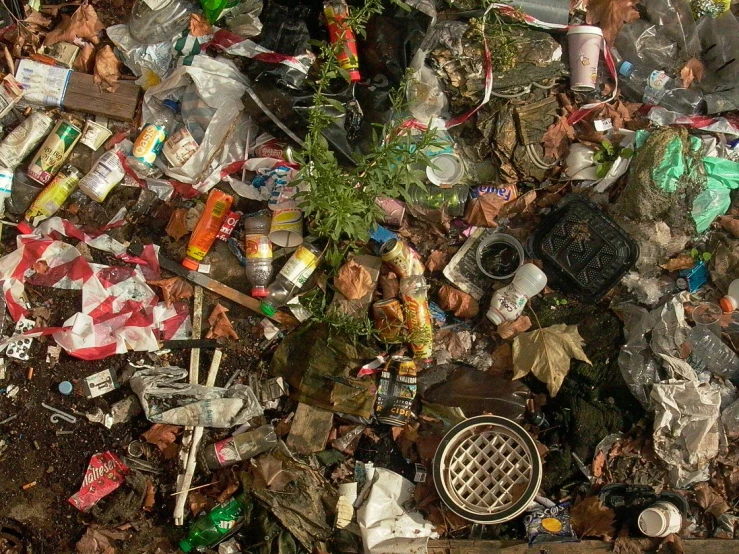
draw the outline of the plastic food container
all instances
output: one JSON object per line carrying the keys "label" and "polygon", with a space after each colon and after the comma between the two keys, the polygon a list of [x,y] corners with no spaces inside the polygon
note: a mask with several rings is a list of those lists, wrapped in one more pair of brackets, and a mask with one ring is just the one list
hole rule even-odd
{"label": "plastic food container", "polygon": [[533,439],[520,425],[504,417],[486,415],[471,418],[455,426],[445,435],[436,452],[433,465],[434,482],[439,496],[448,508],[457,515],[472,522],[484,524],[495,524],[510,520],[521,514],[536,496],[542,480],[542,463]]}
{"label": "plastic food container", "polygon": [[597,301],[610,289],[634,266],[639,256],[639,249],[636,242],[606,214],[590,201],[578,195],[569,195],[563,199],[541,224],[527,244],[532,257],[543,260],[545,272],[553,282],[589,301]]}

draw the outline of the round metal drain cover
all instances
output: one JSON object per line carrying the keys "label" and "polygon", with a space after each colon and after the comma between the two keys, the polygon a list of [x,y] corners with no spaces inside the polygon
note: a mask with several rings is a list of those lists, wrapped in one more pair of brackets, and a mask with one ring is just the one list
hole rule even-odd
{"label": "round metal drain cover", "polygon": [[437,491],[444,503],[458,516],[476,523],[493,524],[510,520],[522,513],[535,497],[541,484],[542,474],[541,459],[531,436],[517,423],[499,416],[479,416],[468,419],[452,428],[445,436],[436,451],[433,467],[433,476]]}

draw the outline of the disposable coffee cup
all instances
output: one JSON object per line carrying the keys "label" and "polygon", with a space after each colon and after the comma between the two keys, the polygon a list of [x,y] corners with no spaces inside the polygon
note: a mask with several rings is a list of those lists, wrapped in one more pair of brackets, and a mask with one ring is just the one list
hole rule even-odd
{"label": "disposable coffee cup", "polygon": [[84,127],[83,134],[80,140],[80,142],[95,151],[101,147],[105,142],[112,135],[112,131],[106,127],[91,120],[87,120]]}
{"label": "disposable coffee cup", "polygon": [[282,247],[296,247],[303,243],[303,214],[301,210],[297,209],[283,209],[274,211],[271,222],[269,240],[276,245]]}
{"label": "disposable coffee cup", "polygon": [[451,186],[456,184],[461,180],[464,175],[464,167],[462,161],[456,154],[451,153],[443,153],[434,156],[430,159],[430,163],[426,169],[426,173],[429,180],[434,184],[438,186],[447,185]]}
{"label": "disposable coffee cup", "polygon": [[679,509],[675,505],[670,502],[660,501],[642,511],[638,519],[638,525],[641,532],[650,537],[665,537],[669,535],[680,531],[682,524],[682,515]]}
{"label": "disposable coffee cup", "polygon": [[601,49],[603,42],[603,33],[600,27],[582,25],[573,27],[567,32],[570,66],[570,76],[571,90],[575,92],[593,92],[596,88],[598,67]]}

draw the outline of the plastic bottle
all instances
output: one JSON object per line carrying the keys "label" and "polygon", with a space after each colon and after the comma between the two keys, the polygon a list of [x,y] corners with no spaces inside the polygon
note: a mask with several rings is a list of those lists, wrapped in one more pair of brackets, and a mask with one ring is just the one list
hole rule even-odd
{"label": "plastic bottle", "polygon": [[17,226],[18,230],[25,234],[32,233],[32,227],[54,215],[77,187],[82,176],[81,172],[70,164],[66,164],[48,185],[36,197],[24,215],[24,219]]}
{"label": "plastic bottle", "polygon": [[199,270],[199,265],[213,244],[233,201],[233,197],[217,189],[213,189],[209,194],[204,211],[198,221],[189,241],[185,257],[181,263],[185,268],[195,271]]}
{"label": "plastic bottle", "polygon": [[739,279],[735,279],[730,285],[727,294],[718,302],[725,313],[729,313],[738,309],[739,307]]}
{"label": "plastic bottle", "polygon": [[277,443],[277,437],[272,425],[263,425],[256,429],[232,436],[218,442],[206,446],[201,455],[201,463],[210,469],[214,470],[230,466],[258,455],[275,447]]}
{"label": "plastic bottle", "polygon": [[244,521],[245,513],[245,508],[249,502],[248,497],[243,492],[214,508],[208,513],[200,516],[193,522],[186,537],[179,544],[180,549],[186,553],[214,546],[236,531]]}
{"label": "plastic bottle", "polygon": [[89,172],[80,180],[79,185],[80,190],[96,202],[102,203],[112,189],[122,181],[125,175],[124,169],[116,151],[112,150],[101,155],[96,161]]}
{"label": "plastic bottle", "polygon": [[195,10],[196,4],[187,0],[163,0],[159,2],[153,2],[149,0],[136,0],[132,8],[131,16],[128,23],[129,32],[136,41],[143,44],[153,44],[171,40],[188,26],[190,14]]}
{"label": "plastic bottle", "polygon": [[693,354],[704,362],[710,371],[724,378],[731,379],[739,377],[739,356],[715,334],[704,328],[698,327],[694,327],[690,332],[690,342],[693,348]]}
{"label": "plastic bottle", "polygon": [[252,284],[251,296],[258,298],[263,298],[267,296],[267,286],[270,282],[273,274],[272,259],[272,246],[268,237],[271,221],[271,215],[265,211],[246,217],[244,221],[245,231],[245,240],[246,262],[245,271],[247,279]]}
{"label": "plastic bottle", "polygon": [[543,290],[547,283],[547,275],[532,263],[528,263],[521,266],[516,272],[511,283],[499,290],[493,295],[490,307],[486,315],[497,326],[505,321],[514,321],[521,313],[528,300]]}
{"label": "plastic bottle", "polygon": [[149,102],[153,114],[151,119],[146,122],[134,144],[132,152],[128,159],[129,166],[141,177],[151,176],[158,171],[155,167],[155,162],[176,123],[177,103],[169,100],[161,101],[153,97]]}
{"label": "plastic bottle", "polygon": [[704,109],[703,95],[699,91],[681,87],[679,83],[661,70],[652,70],[628,61],[622,61],[618,69],[619,77],[619,83],[623,92],[633,100],[655,105],[659,105],[669,110],[684,114],[694,114],[701,113]]}
{"label": "plastic bottle", "polygon": [[261,311],[268,316],[273,316],[278,308],[286,304],[292,297],[307,281],[317,267],[321,252],[316,246],[306,243],[300,245],[278,274],[275,280],[267,289],[267,295],[260,305]]}

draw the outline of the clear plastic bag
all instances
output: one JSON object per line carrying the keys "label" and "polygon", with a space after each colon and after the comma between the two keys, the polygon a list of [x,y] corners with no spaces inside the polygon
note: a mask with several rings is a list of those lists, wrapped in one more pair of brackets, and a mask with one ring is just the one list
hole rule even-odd
{"label": "clear plastic bag", "polygon": [[647,11],[647,19],[652,23],[658,26],[657,33],[676,43],[679,49],[679,56],[678,63],[700,55],[701,45],[698,35],[690,4],[687,0],[647,0],[643,2]]}
{"label": "clear plastic bag", "polygon": [[677,69],[678,57],[678,45],[661,31],[660,27],[641,19],[630,24],[624,25],[615,42],[615,46],[622,57],[627,60],[640,62],[645,66],[670,72]]}
{"label": "clear plastic bag", "polygon": [[733,88],[739,84],[739,40],[739,22],[731,12],[727,12],[716,18],[704,17],[699,21],[697,29],[702,49],[702,60],[707,71],[706,78],[700,87],[705,91],[711,92]]}

